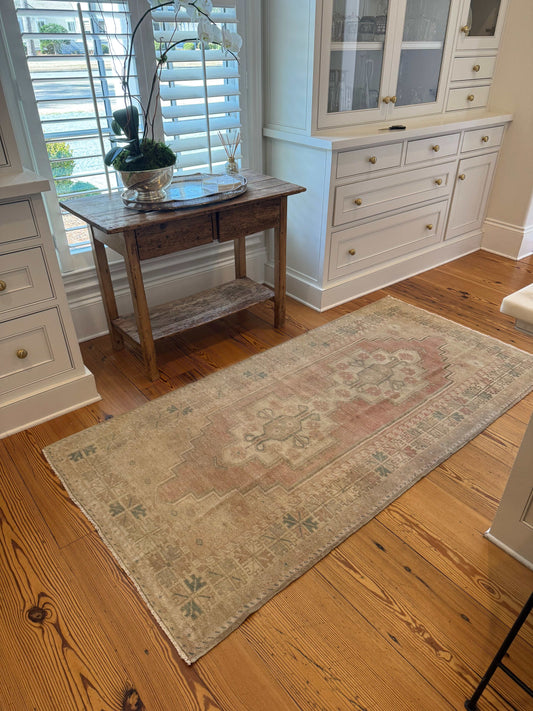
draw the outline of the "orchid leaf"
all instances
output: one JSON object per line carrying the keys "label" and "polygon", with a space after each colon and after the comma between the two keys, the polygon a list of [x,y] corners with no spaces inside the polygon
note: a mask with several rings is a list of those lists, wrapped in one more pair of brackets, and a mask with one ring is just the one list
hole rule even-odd
{"label": "orchid leaf", "polygon": [[106,154],[104,158],[104,162],[106,166],[111,166],[114,160],[125,150],[125,146],[115,146],[109,150]]}
{"label": "orchid leaf", "polygon": [[113,116],[119,127],[121,128],[125,135],[130,141],[138,139],[139,121],[139,113],[137,107],[131,105],[125,108],[117,110],[113,112]]}

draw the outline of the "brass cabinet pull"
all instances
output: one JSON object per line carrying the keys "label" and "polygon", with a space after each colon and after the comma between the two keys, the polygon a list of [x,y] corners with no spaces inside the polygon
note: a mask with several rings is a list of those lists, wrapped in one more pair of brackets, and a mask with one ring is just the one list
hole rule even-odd
{"label": "brass cabinet pull", "polygon": [[27,349],[21,348],[17,350],[16,353],[17,358],[21,359],[25,359],[28,355]]}
{"label": "brass cabinet pull", "polygon": [[474,94],[471,94],[467,96],[467,100],[470,102],[474,101],[475,97]]}
{"label": "brass cabinet pull", "polygon": [[377,162],[377,158],[376,156],[372,156],[369,158],[369,162],[372,164],[376,164]]}
{"label": "brass cabinet pull", "polygon": [[489,141],[489,137],[488,135],[484,135],[481,140],[483,141],[481,142],[487,143]]}
{"label": "brass cabinet pull", "polygon": [[392,99],[388,96],[385,96],[387,97],[383,97],[382,101],[384,102],[382,103],[389,104],[391,100]]}
{"label": "brass cabinet pull", "polygon": [[435,184],[439,186],[442,185],[443,180],[439,178],[435,180]]}
{"label": "brass cabinet pull", "polygon": [[354,200],[354,204],[359,206],[362,205],[362,199],[358,198]]}
{"label": "brass cabinet pull", "polygon": [[435,152],[439,152],[440,150],[440,145],[437,144],[432,146],[432,150]]}
{"label": "brass cabinet pull", "polygon": [[459,180],[464,181],[466,179],[466,175],[463,173],[458,176]]}
{"label": "brass cabinet pull", "polygon": [[481,67],[480,66],[479,64],[475,64],[472,69],[473,69],[474,72],[479,72]]}
{"label": "brass cabinet pull", "polygon": [[2,280],[0,280],[0,292],[6,290],[7,286],[6,282]]}
{"label": "brass cabinet pull", "polygon": [[433,224],[427,224],[426,226],[427,230],[432,230],[433,228]]}
{"label": "brass cabinet pull", "polygon": [[351,256],[354,256],[356,254],[356,250],[352,248],[348,251]]}
{"label": "brass cabinet pull", "polygon": [[461,32],[465,34],[467,36],[471,29],[470,26],[466,25],[461,28]]}
{"label": "brass cabinet pull", "polygon": [[393,95],[390,99],[392,103],[396,103],[397,99],[397,96],[395,95]]}

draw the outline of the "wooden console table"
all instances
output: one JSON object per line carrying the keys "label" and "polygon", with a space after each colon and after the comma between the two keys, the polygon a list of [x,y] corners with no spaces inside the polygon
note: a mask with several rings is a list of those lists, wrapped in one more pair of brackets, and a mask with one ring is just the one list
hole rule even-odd
{"label": "wooden console table", "polygon": [[[248,181],[248,191],[234,199],[199,207],[168,211],[139,212],[125,207],[119,194],[80,197],[60,202],[61,206],[87,223],[90,228],[97,272],[107,320],[114,350],[124,348],[124,342],[142,355],[148,377],[153,381],[159,378],[154,340],[206,323],[269,299],[274,299],[274,327],[282,327],[285,318],[286,226],[287,196],[305,191],[303,187],[250,171],[242,171]],[[145,260],[217,241],[223,242],[234,240],[235,280],[219,287],[149,309],[147,302],[140,263]],[[271,228],[275,231],[275,279],[274,290],[246,278],[245,236]],[[105,245],[124,257],[134,310],[134,314],[119,316],[106,253]]]}

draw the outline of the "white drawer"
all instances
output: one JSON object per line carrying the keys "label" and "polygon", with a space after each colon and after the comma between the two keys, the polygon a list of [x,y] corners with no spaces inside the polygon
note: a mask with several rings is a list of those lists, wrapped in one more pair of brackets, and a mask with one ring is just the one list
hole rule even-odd
{"label": "white drawer", "polygon": [[425,162],[432,160],[436,161],[451,156],[455,156],[458,152],[460,133],[453,133],[455,134],[440,135],[422,139],[412,140],[408,142],[406,160],[406,164],[411,164]]}
{"label": "white drawer", "polygon": [[336,177],[341,178],[361,174],[368,174],[376,171],[399,166],[401,164],[402,148],[402,142],[342,152],[338,153]]}
{"label": "white drawer", "polygon": [[[0,396],[18,388],[65,371],[73,367],[60,321],[57,309],[54,308],[0,323]],[[21,351],[27,351],[26,357],[21,358],[16,355]]]}
{"label": "white drawer", "polygon": [[340,225],[356,220],[371,217],[378,214],[418,203],[434,198],[445,197],[450,193],[454,183],[455,161],[450,163],[437,165],[409,171],[394,175],[366,180],[335,188],[334,225]]}
{"label": "white drawer", "polygon": [[487,105],[490,88],[489,84],[484,86],[480,86],[461,88],[455,88],[450,90],[447,103],[447,111],[463,110],[483,107]]}
{"label": "white drawer", "polygon": [[442,241],[448,200],[439,202],[386,218],[380,219],[333,234],[330,248],[329,279],[334,280],[419,250]]}
{"label": "white drawer", "polygon": [[53,297],[53,291],[41,248],[37,247],[29,249],[0,255],[0,313],[16,308],[48,299]]}
{"label": "white drawer", "polygon": [[501,126],[473,130],[465,132],[462,145],[461,152],[465,152],[477,150],[485,148],[492,148],[500,146],[502,142],[505,128]]}
{"label": "white drawer", "polygon": [[6,243],[18,240],[37,237],[39,234],[30,200],[25,199],[15,201],[0,203],[0,243]]}
{"label": "white drawer", "polygon": [[491,79],[493,77],[496,60],[496,56],[480,57],[473,56],[471,57],[456,57],[453,61],[451,81],[466,81]]}

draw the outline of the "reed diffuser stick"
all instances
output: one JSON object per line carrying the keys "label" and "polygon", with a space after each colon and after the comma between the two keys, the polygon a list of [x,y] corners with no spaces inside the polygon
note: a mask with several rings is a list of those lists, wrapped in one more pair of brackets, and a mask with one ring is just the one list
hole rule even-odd
{"label": "reed diffuser stick", "polygon": [[222,134],[219,130],[218,135],[221,143],[224,148],[227,157],[229,161],[234,162],[237,150],[240,143],[240,131],[237,131],[234,137],[230,135],[230,132],[226,134]]}

